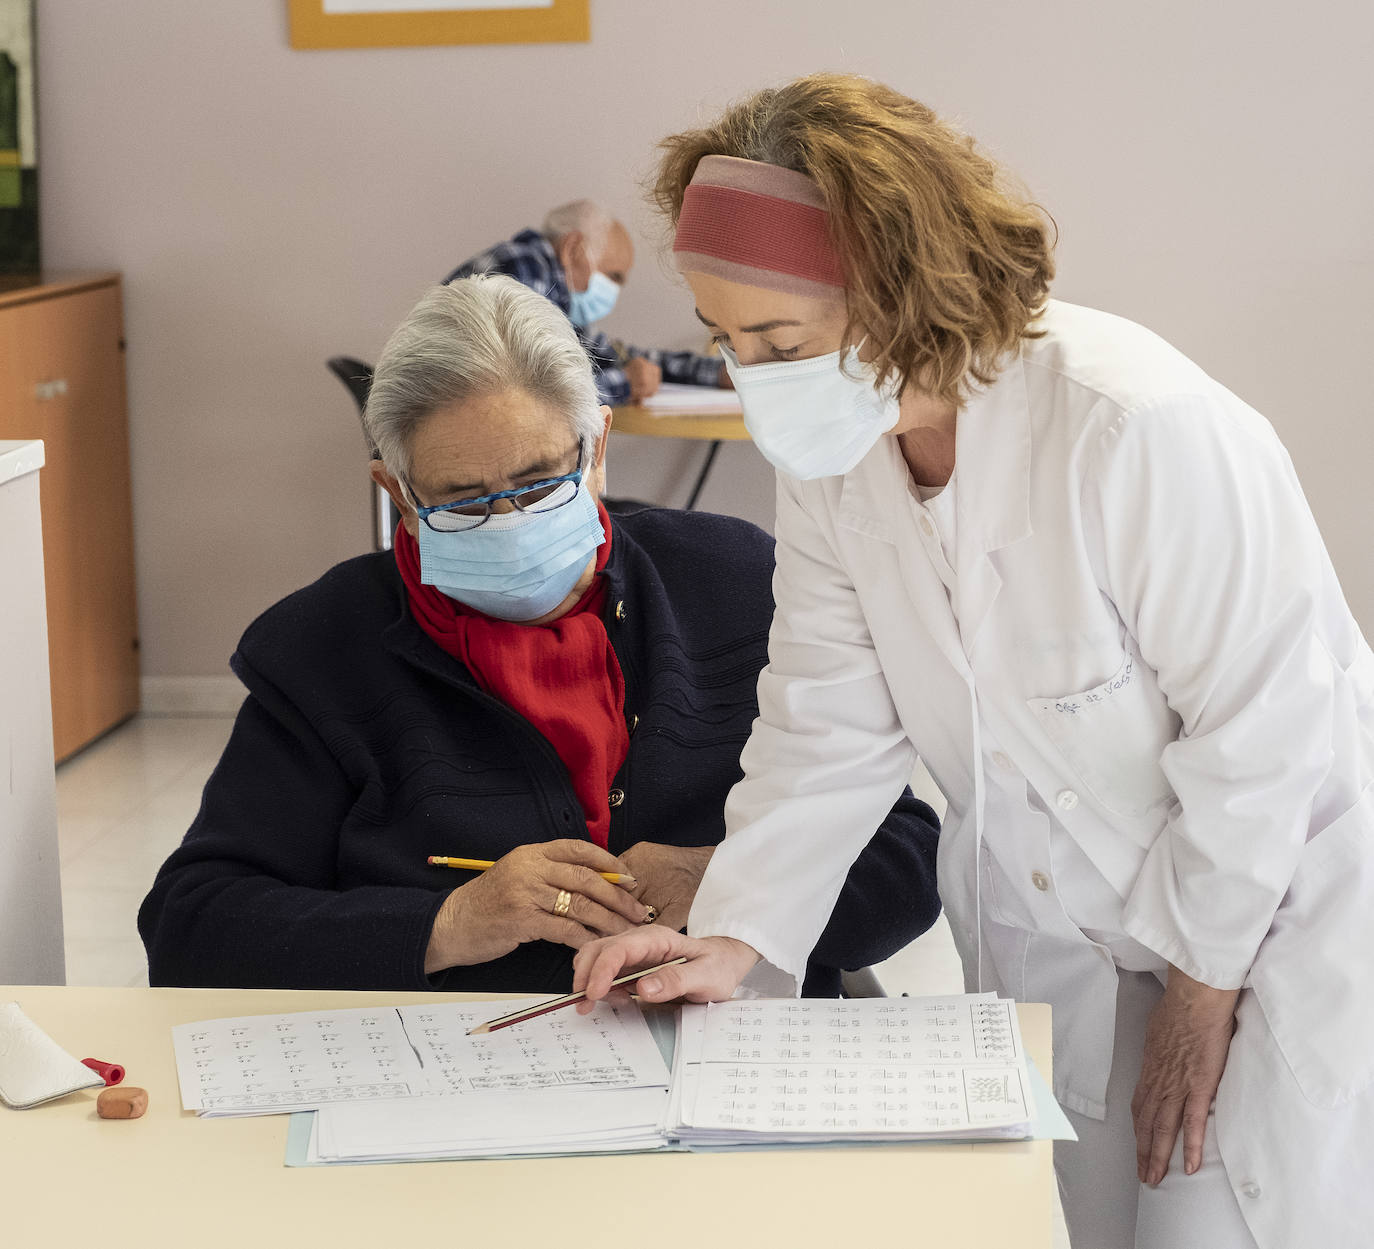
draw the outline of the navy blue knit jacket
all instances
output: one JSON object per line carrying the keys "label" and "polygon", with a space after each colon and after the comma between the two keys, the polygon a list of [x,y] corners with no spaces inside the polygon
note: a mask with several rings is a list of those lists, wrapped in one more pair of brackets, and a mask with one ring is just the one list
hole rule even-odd
{"label": "navy blue knit jacket", "polygon": [[[350,559],[267,611],[247,629],[230,663],[249,691],[223,756],[206,786],[200,811],[182,845],[163,865],[138,915],[153,985],[561,992],[571,984],[571,949],[536,941],[489,962],[426,976],[423,965],[432,923],[446,893],[465,878],[425,863],[431,853],[495,859],[521,844],[586,835],[586,824],[567,771],[549,743],[529,722],[480,689],[466,668],[431,641],[413,620],[390,552]],[[624,674],[631,749],[614,785],[626,796],[611,812],[609,850],[618,854],[641,840],[695,847],[721,841],[725,795],[741,774],[739,756],[757,712],[756,681],[764,662],[771,613],[772,541],[754,526],[723,516],[651,509],[614,517],[605,623]],[[809,967],[805,991],[818,996],[839,992],[839,972],[880,961],[926,930],[938,914],[934,862],[938,826],[933,812],[907,791],[854,865]]]}

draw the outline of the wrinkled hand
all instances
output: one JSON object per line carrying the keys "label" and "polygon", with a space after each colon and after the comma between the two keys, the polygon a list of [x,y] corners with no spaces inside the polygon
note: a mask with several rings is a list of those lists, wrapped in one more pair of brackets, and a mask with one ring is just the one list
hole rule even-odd
{"label": "wrinkled hand", "polygon": [[[522,943],[543,939],[577,949],[596,938],[633,929],[645,920],[648,910],[625,888],[602,879],[600,872],[631,873],[628,865],[590,842],[567,839],[521,846],[499,859],[493,867],[450,893],[436,916],[426,953],[425,970],[428,975],[448,967],[483,963],[508,953]],[[566,918],[552,914],[560,890],[567,890],[573,897]]]}
{"label": "wrinkled hand", "polygon": [[665,969],[635,983],[634,992],[645,1002],[665,1002],[681,998],[692,1002],[727,1001],[761,955],[746,943],[727,937],[692,938],[659,924],[653,924],[632,932],[588,943],[574,957],[573,991],[588,994],[576,1007],[579,1013],[588,1014],[596,1002],[609,994],[611,982],[627,970],[653,966],[686,955],[688,963]]}
{"label": "wrinkled hand", "polygon": [[631,389],[631,403],[638,403],[654,394],[660,386],[662,373],[659,366],[644,358],[636,356],[628,360],[623,367]]}
{"label": "wrinkled hand", "polygon": [[659,913],[657,923],[678,930],[685,928],[689,911],[703,874],[714,852],[714,847],[677,847],[648,842],[640,842],[626,850],[621,857],[638,883],[631,891],[639,901],[655,906]]}
{"label": "wrinkled hand", "polygon": [[1137,1147],[1137,1168],[1139,1181],[1155,1186],[1164,1178],[1181,1127],[1183,1133],[1185,1174],[1194,1174],[1201,1166],[1204,1135],[1209,1111],[1223,1073],[1235,1024],[1235,1007],[1239,990],[1217,990],[1193,979],[1171,966],[1165,993],[1148,1021],[1141,1074],[1131,1104]]}

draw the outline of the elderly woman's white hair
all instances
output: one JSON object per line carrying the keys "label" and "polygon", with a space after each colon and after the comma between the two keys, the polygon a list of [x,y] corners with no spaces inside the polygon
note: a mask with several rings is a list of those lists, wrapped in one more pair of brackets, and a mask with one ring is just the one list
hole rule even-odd
{"label": "elderly woman's white hair", "polygon": [[594,448],[604,427],[590,362],[568,318],[553,303],[506,275],[486,275],[467,278],[431,289],[415,306],[387,342],[376,367],[364,416],[365,429],[388,469],[402,480],[409,480],[411,440],[416,430],[435,410],[469,399],[519,388],[565,417],[582,448]]}

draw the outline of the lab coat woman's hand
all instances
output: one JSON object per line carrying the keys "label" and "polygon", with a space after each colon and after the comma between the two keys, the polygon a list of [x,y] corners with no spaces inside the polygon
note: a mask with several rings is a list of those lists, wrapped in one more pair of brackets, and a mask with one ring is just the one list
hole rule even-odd
{"label": "lab coat woman's hand", "polygon": [[1239,990],[1219,990],[1192,979],[1171,965],[1165,994],[1152,1012],[1147,1028],[1141,1074],[1131,1104],[1137,1147],[1137,1168],[1139,1181],[1154,1186],[1163,1180],[1181,1128],[1185,1174],[1193,1174],[1201,1167],[1204,1135],[1210,1108],[1223,1073],[1235,1024],[1235,1008]]}
{"label": "lab coat woman's hand", "polygon": [[693,1002],[727,1001],[751,968],[759,961],[760,955],[748,944],[729,937],[692,938],[656,923],[640,929],[588,943],[574,956],[574,992],[586,991],[587,999],[576,1006],[579,1013],[590,1013],[595,1002],[607,996],[612,981],[627,971],[652,966],[685,956],[689,962],[657,972],[635,983],[635,993],[646,1002],[663,1002],[681,999]]}

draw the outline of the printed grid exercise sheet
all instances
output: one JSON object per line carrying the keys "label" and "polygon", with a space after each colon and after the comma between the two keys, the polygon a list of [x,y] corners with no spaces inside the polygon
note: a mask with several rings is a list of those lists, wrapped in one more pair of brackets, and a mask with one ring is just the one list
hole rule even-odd
{"label": "printed grid exercise sheet", "polygon": [[433,1095],[467,1095],[557,1089],[665,1087],[667,1067],[637,1007],[601,1004],[588,1016],[562,1011],[498,1032],[469,1037],[468,1030],[502,1012],[544,1000],[534,997],[515,1002],[437,1002],[432,1005],[297,1013],[217,1019],[175,1026],[172,1032],[183,1106],[206,1116],[280,1113],[339,1104]]}
{"label": "printed grid exercise sheet", "polygon": [[737,1001],[681,1009],[669,1118],[672,1135],[699,1144],[849,1139],[1026,1137],[1034,1116],[1029,1079],[1014,1003],[989,994],[938,998],[886,998],[853,1000]]}

